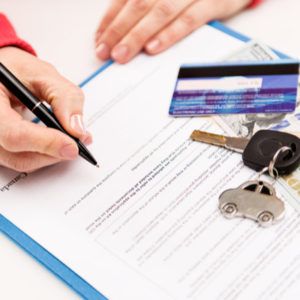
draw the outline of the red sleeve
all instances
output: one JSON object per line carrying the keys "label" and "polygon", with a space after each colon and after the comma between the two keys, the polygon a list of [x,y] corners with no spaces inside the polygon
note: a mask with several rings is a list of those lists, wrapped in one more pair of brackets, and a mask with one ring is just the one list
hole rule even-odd
{"label": "red sleeve", "polygon": [[250,7],[254,7],[261,3],[263,0],[252,0],[251,5],[250,3]]}
{"label": "red sleeve", "polygon": [[36,54],[33,48],[27,43],[18,37],[13,27],[9,21],[4,14],[0,13],[0,47],[10,46],[14,46],[22,49],[34,55],[36,55]]}

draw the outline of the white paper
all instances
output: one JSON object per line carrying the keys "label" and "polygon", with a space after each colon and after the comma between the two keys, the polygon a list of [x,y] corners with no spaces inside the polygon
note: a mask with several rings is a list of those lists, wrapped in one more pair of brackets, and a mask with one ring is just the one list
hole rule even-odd
{"label": "white paper", "polygon": [[220,60],[242,47],[242,42],[206,26],[169,51],[155,58],[140,56],[127,66],[114,65],[83,87],[86,95],[86,120],[95,137],[91,151],[99,161],[100,169],[94,168],[82,159],[71,163],[58,165],[27,176],[1,169],[0,180],[0,212],[30,236],[110,299],[294,299],[299,295],[300,261],[299,214],[286,202],[286,219],[271,228],[263,229],[250,220],[239,219],[228,221],[221,216],[217,208],[219,194],[226,189],[234,187],[255,176],[254,172],[243,166],[240,155],[223,149],[189,141],[189,135],[195,129],[222,132],[221,128],[210,118],[186,118],[176,119],[167,116],[179,64],[200,58],[204,62]]}

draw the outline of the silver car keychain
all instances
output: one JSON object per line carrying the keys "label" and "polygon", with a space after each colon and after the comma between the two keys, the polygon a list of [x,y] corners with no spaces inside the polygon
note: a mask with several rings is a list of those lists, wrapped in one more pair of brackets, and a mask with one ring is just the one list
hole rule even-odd
{"label": "silver car keychain", "polygon": [[[192,140],[226,148],[238,152],[242,153],[242,158],[245,165],[257,171],[261,171],[257,179],[253,181],[248,181],[237,188],[228,190],[222,193],[219,199],[219,207],[223,215],[228,218],[239,217],[244,217],[252,219],[258,222],[264,227],[269,226],[278,221],[284,216],[284,203],[277,196],[273,185],[280,175],[286,175],[291,173],[299,167],[300,163],[300,140],[297,136],[283,132],[268,130],[260,130],[250,139],[238,137],[231,137],[195,130],[191,136]],[[275,181],[271,184],[261,180],[261,176],[267,172]]]}
{"label": "silver car keychain", "polygon": [[[284,216],[285,207],[283,201],[277,197],[276,192],[273,186],[278,177],[278,172],[275,167],[275,165],[279,155],[284,152],[291,149],[288,147],[281,147],[276,153],[269,166],[264,168],[259,174],[256,180],[246,182],[237,188],[224,191],[219,198],[219,208],[224,217],[230,219],[236,217],[243,217],[251,219],[258,222],[263,227],[268,227],[281,220]],[[274,180],[272,185],[260,179],[262,175],[267,172]]]}

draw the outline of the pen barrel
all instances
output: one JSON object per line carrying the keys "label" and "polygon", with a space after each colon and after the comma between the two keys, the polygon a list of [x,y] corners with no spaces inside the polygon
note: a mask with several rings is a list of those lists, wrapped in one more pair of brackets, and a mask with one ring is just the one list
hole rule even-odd
{"label": "pen barrel", "polygon": [[37,98],[30,92],[28,88],[23,85],[2,63],[0,63],[0,82],[15,96],[30,110],[34,110],[32,109],[40,102],[38,98]]}
{"label": "pen barrel", "polygon": [[39,102],[32,110],[32,111],[35,115],[41,121],[48,127],[59,130],[60,131],[74,139],[74,138],[70,136],[60,124],[59,122],[53,113],[41,102]]}

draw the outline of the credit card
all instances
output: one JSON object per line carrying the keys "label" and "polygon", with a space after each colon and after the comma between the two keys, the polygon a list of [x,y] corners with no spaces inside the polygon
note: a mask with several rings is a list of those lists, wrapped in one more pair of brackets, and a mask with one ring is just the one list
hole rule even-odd
{"label": "credit card", "polygon": [[279,113],[286,113],[293,112],[296,107],[299,73],[299,60],[279,60],[277,61],[255,62],[231,62],[212,64],[184,65],[180,68],[176,85],[169,110],[169,114],[173,116],[192,116],[222,114]]}

